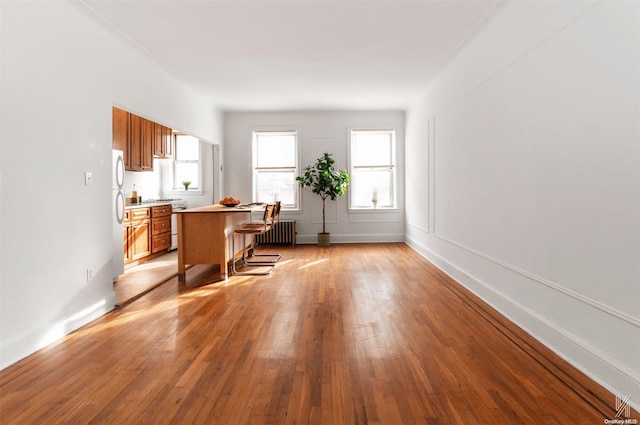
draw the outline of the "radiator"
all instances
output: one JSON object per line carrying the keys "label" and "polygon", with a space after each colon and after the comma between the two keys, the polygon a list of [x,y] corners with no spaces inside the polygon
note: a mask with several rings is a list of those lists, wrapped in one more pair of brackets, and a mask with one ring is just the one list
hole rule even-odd
{"label": "radiator", "polygon": [[295,246],[296,238],[296,220],[279,220],[274,227],[274,228],[263,234],[256,235],[255,243],[264,245],[269,244],[285,244]]}

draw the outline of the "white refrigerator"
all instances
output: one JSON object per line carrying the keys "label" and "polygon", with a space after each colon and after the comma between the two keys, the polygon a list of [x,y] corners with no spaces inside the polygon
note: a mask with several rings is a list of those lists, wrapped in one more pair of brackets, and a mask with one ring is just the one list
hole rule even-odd
{"label": "white refrigerator", "polygon": [[113,161],[112,172],[112,188],[113,242],[112,267],[113,282],[117,281],[119,276],[124,273],[124,265],[123,224],[125,208],[124,189],[125,170],[123,158],[123,152],[119,150],[112,150]]}

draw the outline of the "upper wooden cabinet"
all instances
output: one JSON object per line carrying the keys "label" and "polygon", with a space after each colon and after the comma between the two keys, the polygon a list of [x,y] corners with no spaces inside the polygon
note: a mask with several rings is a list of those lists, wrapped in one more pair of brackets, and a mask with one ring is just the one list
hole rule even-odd
{"label": "upper wooden cabinet", "polygon": [[125,164],[126,170],[133,171],[153,171],[152,139],[151,126],[152,122],[136,115],[130,113],[130,136],[128,148],[128,155],[125,156]]}
{"label": "upper wooden cabinet", "polygon": [[130,114],[129,141],[128,148],[128,154],[124,156],[126,157],[125,164],[126,170],[131,171],[142,171],[141,164],[141,154],[142,126],[142,118],[133,114]]}
{"label": "upper wooden cabinet", "polygon": [[160,124],[155,123],[154,152],[154,156],[157,157],[163,158],[171,156],[171,141],[172,131],[171,129]]}
{"label": "upper wooden cabinet", "polygon": [[130,113],[113,106],[112,110],[113,140],[113,149],[119,150],[125,152],[127,149],[129,141]]}
{"label": "upper wooden cabinet", "polygon": [[[153,150],[154,128],[155,123],[149,120],[142,118],[142,134],[140,146],[140,167],[141,171],[153,171]],[[137,166],[138,164],[131,164]]]}
{"label": "upper wooden cabinet", "polygon": [[165,156],[172,156],[173,136],[173,131],[172,129],[167,127],[163,127],[163,142],[165,149]]}
{"label": "upper wooden cabinet", "polygon": [[153,126],[154,133],[153,140],[153,154],[155,157],[159,156],[163,156],[162,135],[162,128],[163,126],[155,122]]}
{"label": "upper wooden cabinet", "polygon": [[113,144],[112,142],[113,149],[117,149],[123,151],[124,155],[125,169],[128,171],[153,171],[153,156],[166,157],[171,155],[171,129],[121,109],[113,107]]}

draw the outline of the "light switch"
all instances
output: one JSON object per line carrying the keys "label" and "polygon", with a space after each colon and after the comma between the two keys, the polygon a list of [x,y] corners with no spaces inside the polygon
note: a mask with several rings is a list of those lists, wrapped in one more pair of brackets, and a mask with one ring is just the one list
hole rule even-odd
{"label": "light switch", "polygon": [[90,172],[85,172],[85,185],[91,185],[93,182],[92,177],[92,173]]}

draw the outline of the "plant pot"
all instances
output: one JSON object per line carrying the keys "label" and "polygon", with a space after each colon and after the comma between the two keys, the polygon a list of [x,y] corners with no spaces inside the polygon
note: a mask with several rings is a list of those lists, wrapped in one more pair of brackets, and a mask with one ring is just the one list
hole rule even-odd
{"label": "plant pot", "polygon": [[317,236],[318,246],[321,246],[325,247],[330,245],[330,233],[318,233]]}

